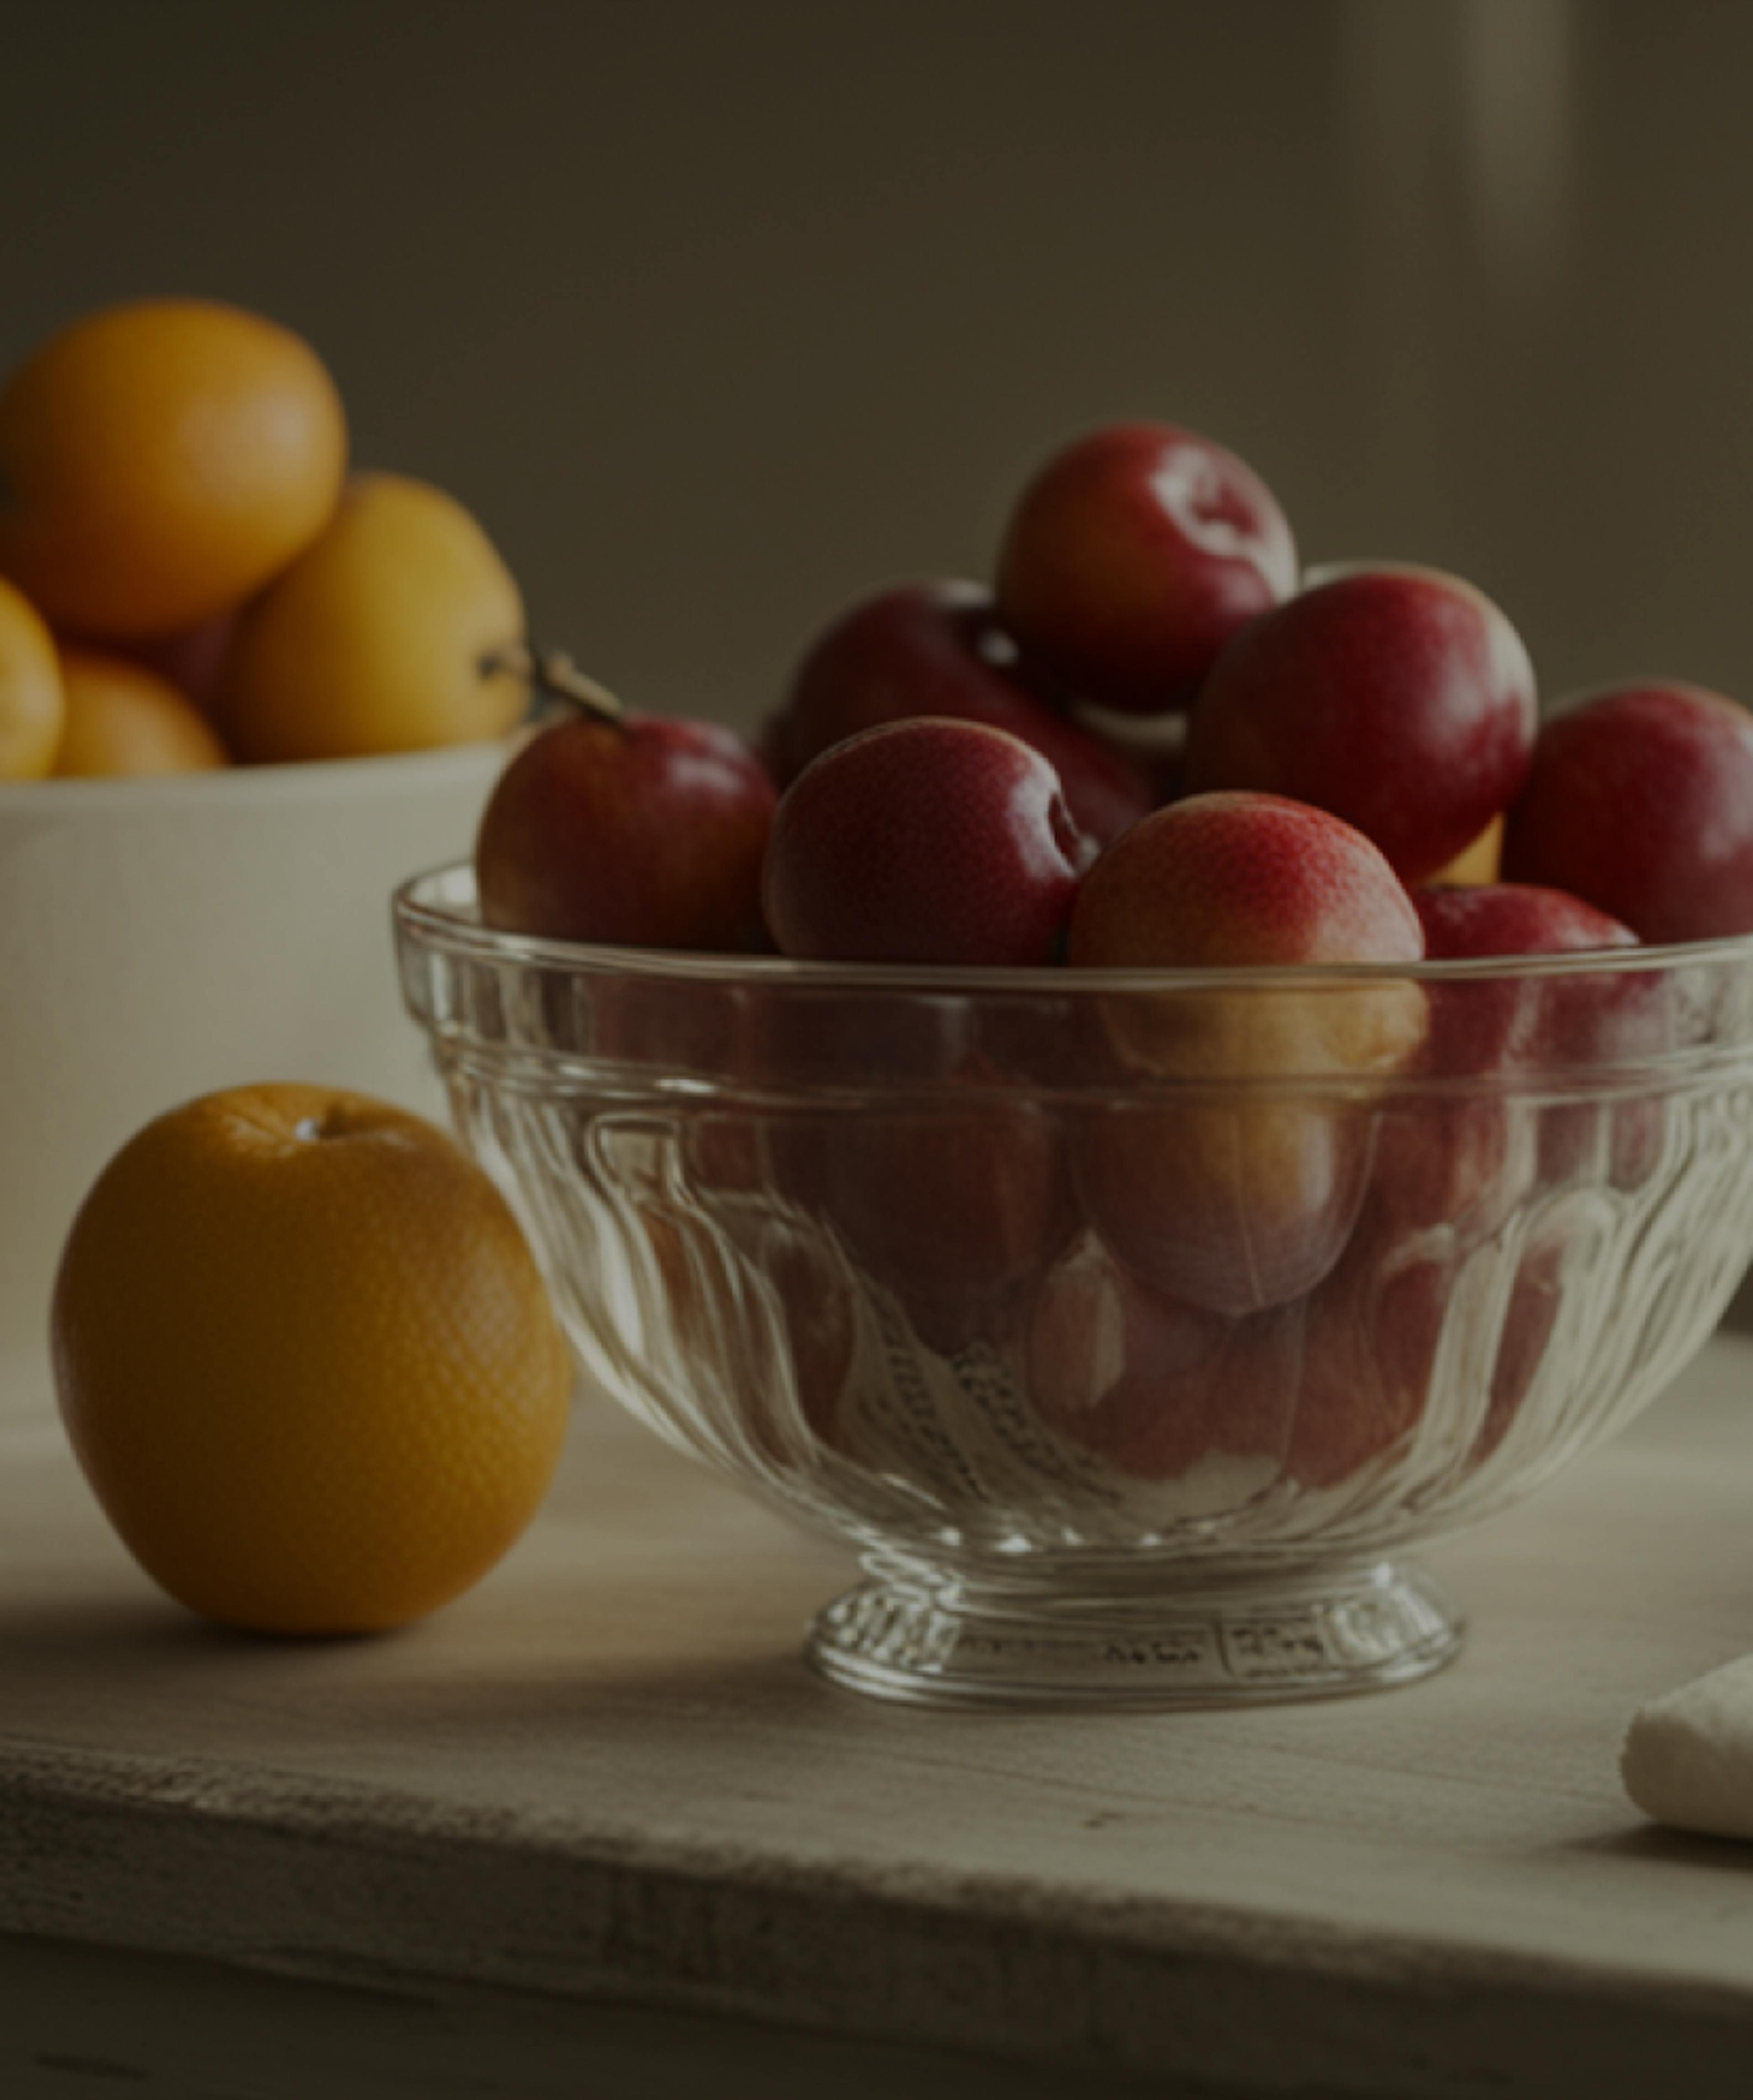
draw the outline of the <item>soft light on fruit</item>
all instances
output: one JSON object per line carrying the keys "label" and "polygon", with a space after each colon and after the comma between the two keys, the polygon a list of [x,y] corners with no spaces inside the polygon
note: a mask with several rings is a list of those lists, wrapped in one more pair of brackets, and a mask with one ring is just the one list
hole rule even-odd
{"label": "soft light on fruit", "polygon": [[1611,690],[1572,704],[1543,726],[1526,784],[1509,818],[1504,866],[1508,880],[1568,890],[1623,922],[1646,942],[1680,942],[1753,932],[1753,716],[1724,696],[1688,684],[1655,683]]}
{"label": "soft light on fruit", "polygon": [[287,1635],[353,1634],[399,1626],[460,1595],[507,1551],[536,1511],[557,1462],[567,1420],[572,1365],[537,1269],[510,1210],[482,1169],[438,1128],[386,1104],[331,1088],[267,1084],[208,1096],[166,1113],[137,1133],[106,1166],[81,1208],[64,1250],[51,1310],[55,1378],[63,1415],[82,1467],[116,1529],[149,1575],[189,1609],[233,1626]]}
{"label": "soft light on fruit", "polygon": [[[1254,970],[1297,964],[1415,962],[1424,956],[1423,933],[1410,898],[1377,849],[1351,826],[1322,810],[1270,794],[1217,793],[1192,796],[1152,814],[1100,857],[1084,882],[1072,918],[1068,958],[1075,967]],[[1286,999],[1265,1002],[1252,991],[1167,997],[1165,1047],[1176,1068],[1206,1075],[1397,1069],[1422,1037],[1425,1003],[1416,986],[1393,982],[1380,986],[1303,990]],[[1259,1026],[1269,1006],[1296,1039]],[[1155,1049],[1134,1042],[1129,1049],[1148,1058]]]}
{"label": "soft light on fruit", "polygon": [[1371,838],[1406,882],[1423,881],[1455,858],[1512,802],[1526,778],[1535,730],[1535,681],[1526,648],[1503,612],[1470,584],[1436,571],[1410,566],[1348,569],[1290,600],[1239,633],[1213,668],[1191,725],[1185,768],[1191,791],[1253,790],[1286,796],[1332,811]]}
{"label": "soft light on fruit", "polygon": [[1257,1101],[1178,1101],[1173,1094],[1152,1093],[1136,1071],[1129,1081],[1130,1098],[1080,1117],[1075,1128],[1073,1155],[1077,1186],[1090,1221],[1108,1246],[1141,1277],[1166,1295],[1234,1318],[1286,1304],[1312,1290],[1341,1255],[1363,1205],[1368,1155],[1367,1131],[1359,1120],[1286,1086]]}
{"label": "soft light on fruit", "polygon": [[1285,598],[1296,584],[1296,559],[1290,527],[1270,491],[1242,461],[1212,441],[1172,426],[1141,422],[1102,428],[1053,455],[1025,489],[1010,520],[1000,557],[996,598],[1004,625],[1081,699],[1132,715],[1180,712],[1190,705],[1219,651],[1245,622]]}
{"label": "soft light on fruit", "polygon": [[1029,966],[1051,960],[1092,849],[1072,822],[1055,770],[1040,754],[1008,732],[974,722],[929,717],[876,727],[832,748],[806,768],[783,796],[775,820],[763,888],[767,925],[783,954],[801,959]]}
{"label": "soft light on fruit", "polygon": [[298,336],[266,319],[219,302],[160,298],[114,306],[75,321],[40,346],[0,389],[0,571],[21,586],[50,620],[64,631],[113,640],[176,633],[220,613],[261,588],[317,536],[334,510],[345,469],[347,435],[338,390],[320,359]]}
{"label": "soft light on fruit", "polygon": [[489,740],[506,735],[525,714],[530,689],[521,666],[524,615],[517,585],[481,527],[460,503],[438,489],[404,476],[376,474],[355,477],[322,534],[241,614],[226,655],[218,710],[221,729],[239,758],[251,764],[334,759]]}
{"label": "soft light on fruit", "polygon": [[[1415,982],[1391,977],[1373,982],[1167,989],[1142,1012],[1136,996],[1117,999],[1106,1025],[1122,1098],[1080,1118],[1074,1150],[1077,1179],[1090,1219],[1106,1242],[1157,1290],[1210,1309],[1238,1316],[1286,1302],[1312,1289],[1343,1252],[1362,1198],[1367,1153],[1367,1118],[1327,1092],[1332,1083],[1399,1071],[1417,1051],[1425,1030],[1424,995]],[[1102,857],[1086,880],[1072,917],[1069,953],[1075,967],[1245,969],[1292,964],[1412,963],[1424,952],[1417,916],[1393,871],[1366,838],[1328,814],[1272,796],[1236,794],[1194,797],[1151,814]],[[1251,1098],[1234,1089],[1235,1080],[1270,1082]]]}
{"label": "soft light on fruit", "polygon": [[475,849],[478,893],[484,921],[506,931],[559,939],[708,951],[744,951],[754,945],[760,924],[760,880],[775,802],[771,780],[741,739],[722,726],[682,719],[634,717],[612,721],[581,713],[546,728],[523,745],[501,774],[484,813]]}

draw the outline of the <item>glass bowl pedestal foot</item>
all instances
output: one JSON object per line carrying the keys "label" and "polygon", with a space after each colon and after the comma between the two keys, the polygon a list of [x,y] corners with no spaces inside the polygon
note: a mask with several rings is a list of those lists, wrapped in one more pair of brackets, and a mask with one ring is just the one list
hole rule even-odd
{"label": "glass bowl pedestal foot", "polygon": [[1078,1588],[1023,1580],[988,1580],[880,1555],[866,1560],[870,1577],[826,1608],[810,1626],[806,1660],[828,1679],[868,1694],[912,1703],[985,1708],[1136,1710],[1230,1706],[1349,1694],[1410,1683],[1443,1666],[1459,1652],[1464,1621],[1434,1580],[1414,1562],[1380,1559],[1310,1568],[1194,1573],[1143,1590],[1136,1568],[1097,1588],[1083,1568]]}

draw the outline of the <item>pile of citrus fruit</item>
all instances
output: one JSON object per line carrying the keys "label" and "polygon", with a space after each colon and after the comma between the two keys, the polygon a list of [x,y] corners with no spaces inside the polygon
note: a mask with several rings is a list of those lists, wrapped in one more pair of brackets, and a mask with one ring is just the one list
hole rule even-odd
{"label": "pile of citrus fruit", "polygon": [[349,473],[347,421],[336,384],[314,350],[285,327],[229,305],[161,298],[116,306],[77,320],[42,343],[0,386],[0,781],[191,771],[227,765],[346,758],[491,739],[513,728],[528,705],[523,607],[514,580],[473,516],[440,489],[398,474]]}
{"label": "pile of citrus fruit", "polygon": [[[523,1531],[547,1488],[563,1436],[572,1377],[567,1347],[518,1223],[484,1171],[439,1129],[386,1104],[330,1088],[270,1085],[233,1089],[167,1110],[121,1149],[91,1190],[65,1246],[50,1321],[57,1393],[77,1454],[104,1511],[142,1567],[182,1604],[221,1622],[280,1634],[366,1633],[422,1616],[471,1586]],[[220,302],[160,298],[115,306],[73,322],[0,382],[0,783],[355,758],[501,739],[528,712],[532,665],[518,586],[479,524],[439,488],[395,474],[350,472],[347,426],[337,386],[314,350],[282,325]]]}

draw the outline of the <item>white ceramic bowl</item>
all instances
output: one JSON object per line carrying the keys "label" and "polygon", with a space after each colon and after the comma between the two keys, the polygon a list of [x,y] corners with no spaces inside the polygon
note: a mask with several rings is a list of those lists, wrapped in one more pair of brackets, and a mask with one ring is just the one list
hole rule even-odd
{"label": "white ceramic bowl", "polygon": [[0,1413],[42,1403],[48,1301],[60,1246],[80,1199],[108,1156],[141,1123],[174,1104],[216,1087],[273,1079],[334,1082],[442,1114],[442,1100],[398,1000],[388,898],[409,871],[466,853],[505,747],[486,744],[389,757],[144,779],[51,782],[0,785]]}

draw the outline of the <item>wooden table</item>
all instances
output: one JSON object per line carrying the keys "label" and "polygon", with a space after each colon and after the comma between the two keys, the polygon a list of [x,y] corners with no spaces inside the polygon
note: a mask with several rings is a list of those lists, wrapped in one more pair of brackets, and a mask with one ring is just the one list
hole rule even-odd
{"label": "wooden table", "polygon": [[1463,1661],[1426,1684],[1355,1701],[1228,1714],[1017,1718],[887,1708],[815,1682],[796,1661],[800,1627],[849,1568],[599,1405],[582,1411],[548,1512],[487,1585],[426,1626],[381,1641],[282,1646],[221,1636],[161,1604],[107,1533],[47,1415],[0,1427],[0,2094],[423,2094],[655,2096],[1200,2093],[1728,2097],[1753,2093],[1753,1849],[1669,1835],[1645,1826],[1618,1788],[1617,1744],[1636,1703],[1753,1645],[1753,1341],[1722,1338],[1640,1425],[1522,1509],[1428,1556],[1472,1612]]}

